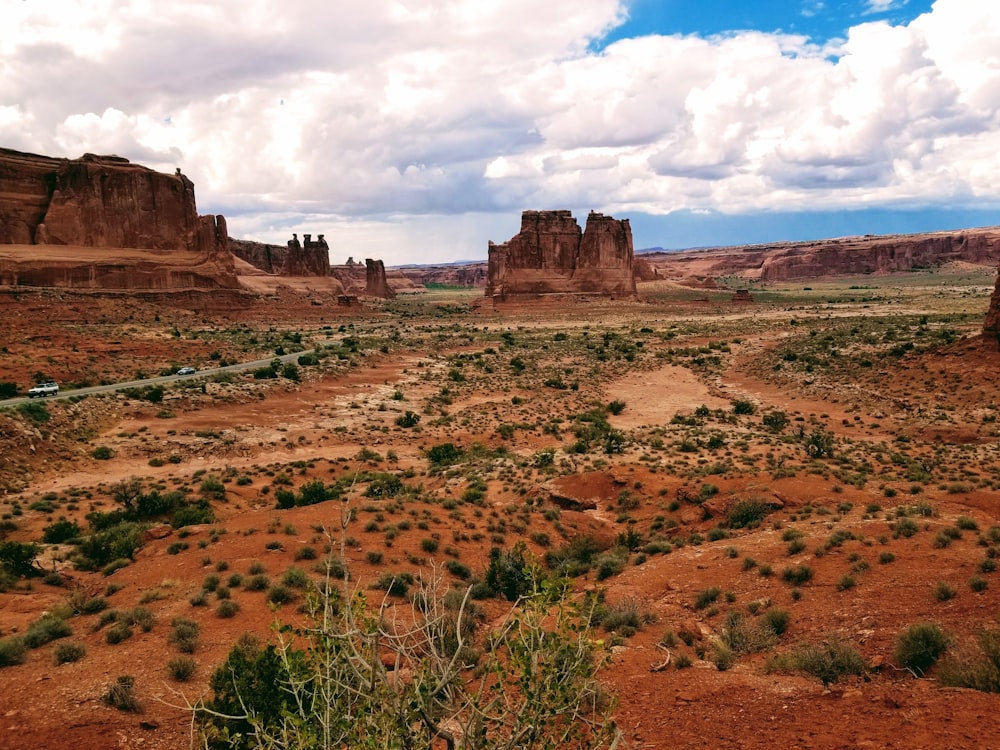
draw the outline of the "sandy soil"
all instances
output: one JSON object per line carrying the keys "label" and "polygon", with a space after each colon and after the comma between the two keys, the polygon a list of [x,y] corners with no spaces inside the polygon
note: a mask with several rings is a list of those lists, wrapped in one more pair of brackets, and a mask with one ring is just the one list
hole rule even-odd
{"label": "sandy soil", "polygon": [[[242,380],[169,390],[160,404],[122,396],[48,405],[52,421],[34,426],[21,415],[0,413],[7,492],[2,500],[8,540],[35,541],[55,519],[111,510],[110,485],[137,475],[148,486],[197,491],[206,476],[225,477],[225,500],[213,502],[216,523],[178,529],[155,525],[132,563],[109,576],[77,570],[63,558],[69,547],[48,548],[42,559],[65,576],[61,587],[30,579],[0,595],[0,637],[23,632],[42,612],[57,608],[77,589],[96,596],[115,583],[111,608],[147,607],[156,617],[151,630],[110,646],[97,614],[71,616],[72,637],[88,651],[80,661],[56,666],[53,643],[30,651],[24,664],[0,669],[0,747],[175,748],[190,744],[187,704],[206,695],[209,676],[246,630],[267,637],[272,622],[301,618],[295,603],[269,609],[263,591],[230,590],[241,611],[231,620],[216,616],[217,598],[198,608],[189,603],[209,575],[247,574],[258,563],[275,582],[292,565],[312,570],[296,551],[326,544],[324,529],[339,529],[344,505],[335,501],[278,511],[273,505],[281,474],[296,488],[309,479],[350,477],[363,467],[403,475],[423,493],[397,508],[357,495],[347,564],[362,588],[384,570],[421,569],[414,560],[444,559],[444,547],[473,570],[484,570],[490,545],[524,541],[537,557],[583,533],[610,545],[630,526],[649,539],[672,538],[672,552],[632,555],[621,573],[599,582],[592,571],[577,581],[578,590],[603,588],[610,603],[634,603],[647,622],[634,636],[617,639],[602,679],[617,698],[616,718],[630,748],[866,748],[995,747],[1000,736],[1000,696],[916,679],[892,661],[898,632],[915,621],[934,620],[963,641],[997,620],[1000,582],[980,569],[991,544],[979,535],[1000,522],[994,406],[1000,357],[971,338],[899,361],[889,377],[874,373],[825,391],[756,366],[769,355],[788,316],[779,305],[742,312],[625,303],[619,308],[541,305],[464,312],[412,302],[343,312],[288,295],[216,320],[113,300],[41,295],[5,302],[8,355],[0,361],[0,379],[18,379],[39,358],[63,380],[91,367],[94,379],[219,355],[235,359],[266,352],[268,327],[371,339],[367,353],[325,370],[302,368],[302,382]],[[790,626],[777,644],[722,671],[710,660],[728,613],[764,601],[791,614]],[[850,642],[871,669],[826,688],[814,677],[768,671],[768,658],[830,637]],[[608,421],[630,440],[622,453],[572,453],[574,416],[616,398],[627,407]],[[429,472],[424,450],[445,441],[509,450],[508,457],[453,476]],[[194,679],[180,684],[168,675],[170,621],[179,616],[197,619],[201,627]],[[840,454],[810,462],[794,436],[795,416],[834,434]],[[766,499],[775,511],[756,529],[733,528],[711,541],[733,505],[746,498]],[[143,713],[126,714],[105,706],[100,696],[122,674],[134,675]],[[460,496],[476,472],[489,484],[485,505],[449,516],[440,502]],[[894,510],[922,500],[934,507],[911,538],[893,536]],[[721,338],[738,339],[713,368],[680,358],[679,347],[696,349]],[[550,512],[552,488],[592,501],[593,509]],[[793,421],[780,435],[761,430],[760,414],[783,409]],[[814,577],[797,588],[781,579],[785,566],[808,564]],[[930,467],[929,481],[907,480],[903,454]],[[658,642],[669,632],[691,636],[670,646],[672,665],[652,672],[666,657]],[[961,517],[976,523],[942,547],[935,541]],[[721,593],[714,607],[696,607],[698,594],[716,585]],[[749,399],[758,411],[746,417],[732,416],[733,399]],[[209,332],[251,327],[260,343]],[[440,535],[442,552],[428,554],[420,544],[432,532]],[[903,402],[946,408],[947,422]],[[406,410],[421,416],[415,430],[396,426]],[[805,545],[791,553],[786,530],[799,530]],[[866,457],[873,465],[866,482],[851,483]],[[933,592],[944,581],[957,595],[940,602]],[[48,495],[59,505],[49,512],[29,507]],[[528,361],[524,376],[510,373],[514,355]],[[115,452],[106,462],[90,455],[101,444]],[[711,413],[699,424],[685,424],[702,405]],[[557,375],[577,388],[544,386]],[[850,533],[839,545],[828,544],[836,529]],[[548,448],[555,452],[549,467],[536,457]],[[366,464],[362,450],[379,453],[379,463]],[[987,583],[981,591],[968,585],[977,576]],[[593,358],[605,346],[609,361]]]}

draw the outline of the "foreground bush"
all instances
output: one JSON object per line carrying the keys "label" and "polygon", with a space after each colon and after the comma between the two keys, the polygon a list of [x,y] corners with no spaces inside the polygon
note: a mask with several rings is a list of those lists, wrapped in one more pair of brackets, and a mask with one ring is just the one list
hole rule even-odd
{"label": "foreground bush", "polygon": [[963,645],[957,649],[955,653],[949,653],[940,661],[937,674],[940,684],[947,686],[969,688],[986,692],[1000,692],[1000,627],[995,626],[984,628],[977,634],[976,643]]}
{"label": "foreground bush", "polygon": [[767,670],[773,672],[801,672],[820,679],[825,687],[849,675],[862,676],[866,670],[865,662],[852,645],[838,639],[830,638],[816,644],[802,644],[790,653],[773,657],[768,661]]}
{"label": "foreground bush", "polygon": [[950,639],[938,624],[925,622],[911,625],[898,636],[894,656],[898,664],[918,677],[922,677],[926,672],[938,659],[948,647]]}
{"label": "foreground bush", "polygon": [[[603,659],[579,611],[564,598],[564,587],[549,584],[525,597],[495,630],[478,640],[471,624],[469,595],[443,595],[437,583],[422,583],[413,600],[420,605],[407,615],[372,610],[361,593],[331,591],[327,598],[311,597],[311,625],[303,629],[281,629],[282,639],[265,647],[252,638],[242,638],[210,680],[213,697],[198,714],[202,744],[212,748],[289,747],[409,748],[423,750],[445,746],[506,749],[601,748],[616,745],[621,737],[608,716],[610,704],[594,676]],[[411,677],[403,681],[393,677],[402,671]],[[479,662],[474,672],[467,666]]]}

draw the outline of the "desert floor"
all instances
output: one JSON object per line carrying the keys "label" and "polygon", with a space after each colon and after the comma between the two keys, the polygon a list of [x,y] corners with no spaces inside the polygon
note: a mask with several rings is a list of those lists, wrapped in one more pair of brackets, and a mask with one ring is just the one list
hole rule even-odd
{"label": "desert floor", "polygon": [[[364,592],[387,571],[420,574],[454,560],[481,577],[491,546],[509,550],[520,541],[538,561],[585,536],[602,552],[574,581],[575,592],[601,592],[609,606],[636,614],[636,626],[604,634],[611,659],[599,677],[617,700],[614,716],[630,748],[1000,747],[1000,695],[942,685],[941,669],[975,657],[978,634],[998,625],[1000,460],[998,387],[1000,352],[978,337],[993,281],[979,269],[956,268],[935,272],[755,288],[755,303],[736,306],[728,293],[647,284],[637,300],[562,298],[493,306],[471,291],[435,292],[345,309],[280,290],[247,309],[210,314],[161,303],[58,291],[0,293],[0,383],[57,379],[64,390],[199,367],[199,374],[166,387],[0,408],[0,539],[39,543],[42,575],[9,581],[0,595],[0,639],[22,636],[47,611],[64,617],[72,634],[28,651],[22,663],[0,668],[0,748],[188,747],[192,722],[183,706],[208,694],[208,679],[245,631],[270,639],[275,622],[301,622],[304,590],[292,586],[288,603],[268,604],[269,589],[248,590],[253,570],[276,586],[295,567],[317,580],[324,551],[350,511],[345,556],[351,582]],[[210,510],[214,521],[184,526],[150,518],[131,562],[82,570],[73,540],[43,544],[43,535],[62,519],[92,533],[87,515],[116,510],[114,492],[134,477],[143,491],[176,492]],[[939,624],[952,640],[949,653],[920,680],[901,666],[895,652],[900,632],[921,621]],[[859,654],[865,669],[829,683],[781,664],[781,657],[824,644],[838,644]],[[764,643],[721,658],[719,645],[737,622],[754,623],[772,609],[789,613],[787,630]],[[312,348],[320,340],[319,357],[272,376],[212,374],[213,366]],[[176,681],[167,664],[180,654],[170,636],[177,616],[199,623],[194,676]],[[341,499],[277,510],[275,497],[317,480],[344,488]],[[106,613],[141,607],[151,613],[151,627],[111,644]],[[101,698],[121,675],[133,675],[141,713],[119,712]],[[448,441],[461,451],[455,463],[436,467],[427,452]],[[82,644],[83,658],[56,665],[60,643]],[[733,509],[764,506],[762,516],[743,526]],[[509,606],[501,600],[486,600],[486,627]],[[221,596],[239,605],[233,616],[219,616]],[[90,612],[80,603],[100,597],[107,607]]]}

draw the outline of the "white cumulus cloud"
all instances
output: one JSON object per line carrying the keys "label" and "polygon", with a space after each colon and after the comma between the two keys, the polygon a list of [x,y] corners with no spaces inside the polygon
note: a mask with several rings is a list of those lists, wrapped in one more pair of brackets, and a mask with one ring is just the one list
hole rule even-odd
{"label": "white cumulus cloud", "polygon": [[[391,262],[483,256],[486,239],[505,240],[516,230],[522,208],[566,208],[663,214],[678,210],[740,212],[974,203],[1000,205],[1000,6],[978,0],[936,0],[932,11],[901,27],[880,20],[857,25],[832,49],[800,37],[747,31],[714,37],[655,35],[620,40],[597,52],[592,44],[625,19],[622,0],[419,0],[316,2],[312,0],[182,0],[156,5],[146,0],[27,0],[6,3],[0,34],[0,145],[61,156],[111,152],[165,171],[180,167],[195,181],[201,212],[226,213],[232,234],[281,243],[294,231],[326,234],[338,255],[377,256]],[[871,11],[889,10],[891,0],[870,0]]]}

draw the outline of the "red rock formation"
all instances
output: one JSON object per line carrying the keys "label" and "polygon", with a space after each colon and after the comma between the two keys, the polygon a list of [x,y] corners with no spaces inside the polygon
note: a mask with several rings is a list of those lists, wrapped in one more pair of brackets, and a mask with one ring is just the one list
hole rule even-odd
{"label": "red rock formation", "polygon": [[288,241],[287,246],[281,246],[229,238],[229,246],[234,255],[267,273],[283,276],[327,277],[331,275],[329,247],[321,233],[316,241],[311,240],[311,234],[304,234],[304,243],[299,242],[297,234],[293,234],[293,239]]}
{"label": "red rock formation", "polygon": [[[159,173],[116,156],[85,155],[79,159],[57,159],[0,148],[0,283],[39,286],[132,289],[238,288],[233,259],[228,250],[228,236],[224,216],[197,216],[193,183],[178,170],[174,175]],[[125,254],[122,249],[138,251]]]}
{"label": "red rock formation", "polygon": [[632,233],[628,220],[618,220],[593,212],[589,214],[585,231],[581,232],[580,227],[569,211],[523,211],[521,232],[506,243],[498,245],[490,242],[486,296],[561,293],[586,293],[617,296],[635,295]]}
{"label": "red rock formation", "polygon": [[983,338],[992,345],[1000,349],[1000,276],[999,274],[992,294],[989,307],[983,327]]}
{"label": "red rock formation", "polygon": [[696,277],[707,278],[732,275],[765,281],[779,281],[841,275],[884,274],[938,266],[955,260],[993,266],[1000,262],[1000,228],[984,228],[926,234],[850,237],[808,242],[786,243],[641,254],[641,259],[655,268],[659,277],[684,282]]}
{"label": "red rock formation", "polygon": [[385,299],[391,299],[395,297],[395,292],[388,286],[384,264],[382,260],[366,259],[366,295],[373,297],[377,297]]}

